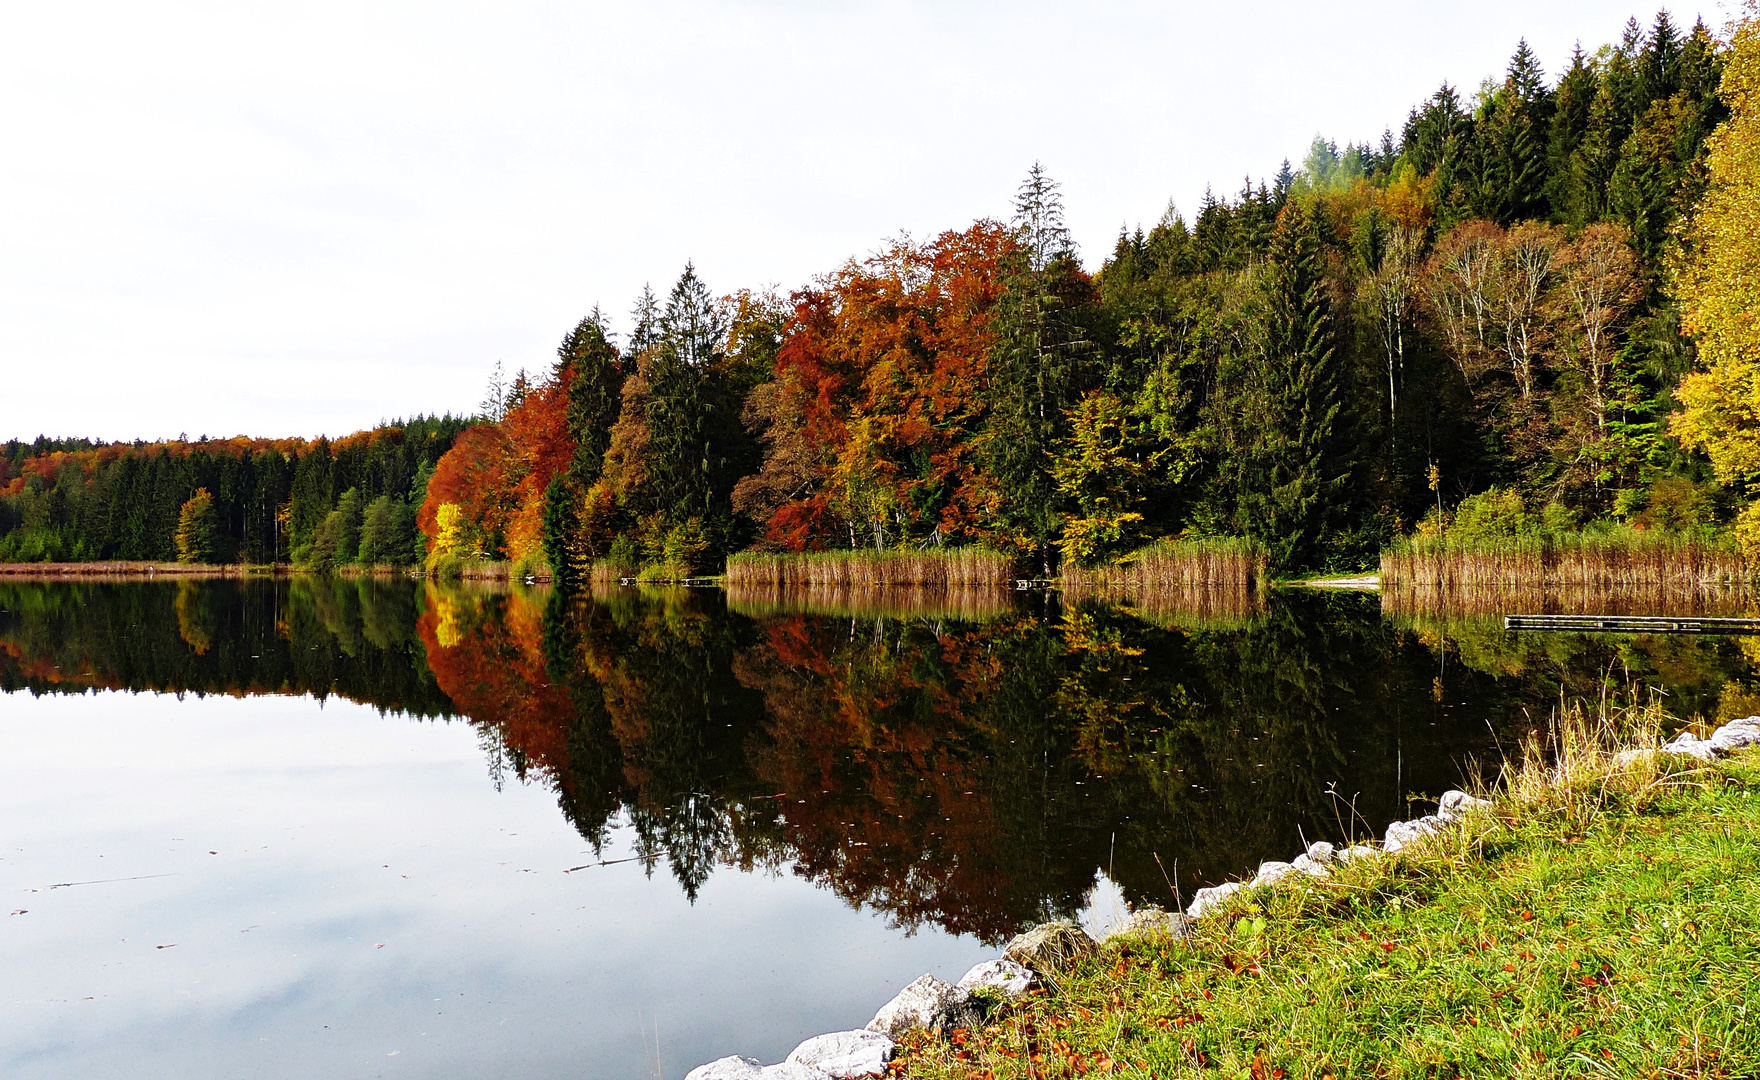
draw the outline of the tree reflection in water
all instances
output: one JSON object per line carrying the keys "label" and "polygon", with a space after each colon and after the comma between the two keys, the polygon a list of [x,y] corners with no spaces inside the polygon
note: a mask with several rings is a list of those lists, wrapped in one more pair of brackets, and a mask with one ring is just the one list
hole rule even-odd
{"label": "tree reflection in water", "polygon": [[121,584],[0,584],[0,687],[50,693],[100,688],[207,693],[338,693],[400,714],[465,718],[480,730],[494,779],[547,784],[578,831],[601,851],[611,827],[627,820],[650,867],[664,865],[691,897],[719,866],[793,872],[909,927],[929,923],[994,941],[1042,918],[1077,911],[1103,872],[1135,903],[1172,904],[1171,876],[1183,892],[1294,852],[1303,841],[1365,834],[1459,781],[1467,759],[1490,761],[1565,694],[1591,696],[1630,679],[1664,688],[1677,715],[1753,708],[1743,640],[1509,635],[1487,618],[1383,612],[1374,596],[1288,590],[1264,601],[1002,593],[941,608],[918,597],[873,603],[735,602],[712,590],[615,590],[593,597],[385,579],[302,579]]}

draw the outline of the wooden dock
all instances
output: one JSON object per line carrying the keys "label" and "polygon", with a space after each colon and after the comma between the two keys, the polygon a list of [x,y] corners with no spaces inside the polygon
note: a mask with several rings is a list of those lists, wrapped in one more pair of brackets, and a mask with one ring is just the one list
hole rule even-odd
{"label": "wooden dock", "polygon": [[1676,616],[1552,615],[1509,615],[1504,617],[1504,629],[1509,630],[1572,632],[1725,634],[1760,634],[1760,619]]}

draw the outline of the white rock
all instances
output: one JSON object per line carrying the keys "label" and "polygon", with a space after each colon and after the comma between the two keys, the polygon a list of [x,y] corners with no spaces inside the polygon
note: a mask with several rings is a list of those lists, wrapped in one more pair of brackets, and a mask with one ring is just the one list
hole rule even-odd
{"label": "white rock", "polygon": [[1239,882],[1228,882],[1219,885],[1200,889],[1194,894],[1192,902],[1186,907],[1188,917],[1195,919],[1202,918],[1216,910],[1232,895],[1247,887]]}
{"label": "white rock", "polygon": [[765,1074],[762,1065],[755,1059],[734,1056],[730,1056],[698,1067],[686,1074],[685,1080],[758,1080]]}
{"label": "white rock", "polygon": [[1438,817],[1446,821],[1458,820],[1470,812],[1476,810],[1489,808],[1491,804],[1489,800],[1474,797],[1458,790],[1450,790],[1443,793],[1439,801]]}
{"label": "white rock", "polygon": [[1155,907],[1150,907],[1133,911],[1128,918],[1107,936],[1109,941],[1122,935],[1160,936],[1184,937],[1187,933],[1187,918]]}
{"label": "white rock", "polygon": [[800,1064],[784,1062],[779,1064],[764,1067],[759,1074],[764,1080],[829,1080],[830,1074],[818,1068]]}
{"label": "white rock", "polygon": [[1348,863],[1360,859],[1373,857],[1379,853],[1378,849],[1365,845],[1352,845],[1337,852],[1335,856],[1336,861],[1340,863]]}
{"label": "white rock", "polygon": [[1713,761],[1720,752],[1709,740],[1701,740],[1689,733],[1682,733],[1662,748],[1665,753],[1688,756],[1703,761]]}
{"label": "white rock", "polygon": [[1305,853],[1308,859],[1315,863],[1323,866],[1333,863],[1338,858],[1338,848],[1327,842],[1319,841],[1309,845]]}
{"label": "white rock", "polygon": [[1387,828],[1383,844],[1384,851],[1396,852],[1424,837],[1439,832],[1445,823],[1433,814],[1419,819],[1392,823]]}
{"label": "white rock", "polygon": [[962,976],[955,986],[970,991],[987,988],[998,990],[1008,999],[1013,1000],[1025,995],[1034,986],[1035,976],[1031,970],[1020,964],[1004,959],[997,959],[977,964]]}
{"label": "white rock", "polygon": [[1256,888],[1274,885],[1297,871],[1291,863],[1278,861],[1268,861],[1261,864],[1255,876],[1251,881],[1249,887]]}
{"label": "white rock", "polygon": [[879,1011],[866,1027],[870,1031],[878,1032],[895,1039],[916,1028],[938,1031],[973,1026],[982,1019],[982,1006],[972,998],[969,991],[926,974],[909,985]]}
{"label": "white rock", "polygon": [[1298,872],[1314,878],[1325,878],[1330,874],[1325,866],[1305,853],[1296,857],[1290,865]]}
{"label": "white rock", "polygon": [[786,1064],[812,1067],[833,1080],[848,1080],[884,1074],[887,1063],[896,1055],[896,1046],[890,1037],[874,1031],[859,1030],[825,1034],[807,1040],[795,1048],[785,1059]]}
{"label": "white rock", "polygon": [[1097,943],[1079,926],[1067,919],[1039,925],[1011,939],[1003,949],[1002,958],[1042,972],[1057,971],[1075,959],[1096,951]]}
{"label": "white rock", "polygon": [[1731,752],[1753,745],[1760,744],[1760,728],[1744,725],[1728,724],[1715,731],[1707,742],[1721,752]]}
{"label": "white rock", "polygon": [[1730,727],[1736,726],[1760,729],[1760,716],[1752,716],[1729,721],[1725,726]]}

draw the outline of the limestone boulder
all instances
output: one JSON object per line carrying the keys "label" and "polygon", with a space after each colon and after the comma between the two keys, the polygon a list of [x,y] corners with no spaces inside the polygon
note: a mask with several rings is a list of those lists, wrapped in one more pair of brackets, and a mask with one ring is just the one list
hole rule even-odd
{"label": "limestone boulder", "polygon": [[736,1056],[729,1056],[698,1067],[686,1074],[685,1080],[761,1080],[764,1074],[763,1066],[755,1059]]}
{"label": "limestone boulder", "polygon": [[1437,817],[1449,822],[1460,820],[1473,811],[1490,808],[1491,804],[1489,800],[1474,797],[1458,790],[1450,790],[1441,795]]}
{"label": "limestone boulder", "polygon": [[1042,973],[1050,973],[1060,970],[1076,959],[1095,952],[1098,944],[1079,925],[1069,921],[1056,921],[1035,927],[1009,941],[1003,951],[1002,958]]}
{"label": "limestone boulder", "polygon": [[910,984],[879,1010],[866,1028],[896,1040],[912,1030],[923,1029],[934,1032],[973,1027],[983,1019],[983,1004],[967,990],[926,974]]}
{"label": "limestone boulder", "polygon": [[1268,861],[1261,864],[1256,874],[1249,884],[1250,888],[1257,888],[1275,885],[1296,872],[1296,868],[1291,863],[1278,861]]}
{"label": "limestone boulder", "polygon": [[1306,876],[1317,878],[1324,878],[1330,875],[1326,865],[1314,859],[1309,855],[1305,853],[1296,857],[1290,864],[1295,871]]}
{"label": "limestone boulder", "polygon": [[1719,752],[1728,753],[1754,745],[1760,744],[1760,727],[1731,723],[1718,728],[1707,741]]}
{"label": "limestone boulder", "polygon": [[957,982],[956,987],[975,992],[982,989],[998,991],[1006,999],[1013,1000],[1022,997],[1032,989],[1036,981],[1033,971],[1019,963],[1004,959],[996,959],[975,965]]}
{"label": "limestone boulder", "polygon": [[1710,740],[1703,740],[1689,733],[1683,732],[1662,748],[1665,753],[1686,756],[1708,762],[1719,756],[1719,751]]}
{"label": "limestone boulder", "polygon": [[848,1080],[882,1075],[896,1053],[896,1045],[888,1035],[868,1030],[857,1030],[832,1033],[814,1037],[797,1046],[785,1059],[785,1064],[808,1067],[833,1080]]}
{"label": "limestone boulder", "polygon": [[1408,821],[1394,822],[1387,827],[1383,843],[1384,851],[1397,852],[1423,838],[1440,832],[1445,823],[1433,814],[1425,817]]}
{"label": "limestone boulder", "polygon": [[1124,936],[1147,937],[1185,937],[1189,931],[1187,926],[1188,918],[1176,913],[1170,913],[1156,907],[1149,907],[1133,911],[1128,918],[1108,935],[1108,940]]}
{"label": "limestone boulder", "polygon": [[1187,916],[1194,919],[1203,918],[1213,913],[1224,905],[1230,897],[1246,888],[1244,884],[1237,882],[1228,882],[1200,889],[1194,894],[1192,902],[1187,906]]}
{"label": "limestone boulder", "polygon": [[765,1080],[828,1080],[829,1074],[822,1070],[807,1065],[786,1062],[764,1067],[759,1075]]}

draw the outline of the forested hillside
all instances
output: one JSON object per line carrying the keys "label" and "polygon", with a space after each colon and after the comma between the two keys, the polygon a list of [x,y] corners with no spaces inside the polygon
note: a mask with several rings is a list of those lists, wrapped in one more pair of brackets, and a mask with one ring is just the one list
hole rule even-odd
{"label": "forested hillside", "polygon": [[[1015,556],[1023,570],[1105,562],[1163,538],[1247,537],[1283,568],[1365,566],[1394,537],[1447,527],[1465,500],[1500,528],[1568,530],[1608,523],[1673,532],[1722,528],[1737,513],[1758,470],[1718,463],[1730,385],[1695,376],[1695,339],[1682,331],[1707,286],[1689,273],[1715,244],[1687,228],[1694,207],[1724,199],[1708,148],[1737,129],[1724,67],[1754,51],[1751,30],[1727,42],[1661,15],[1549,77],[1524,42],[1504,70],[1471,92],[1444,85],[1378,138],[1342,147],[1318,138],[1300,161],[1124,236],[1092,271],[1065,231],[1058,186],[1035,165],[1006,222],[983,220],[926,240],[898,239],[787,294],[713,291],[689,265],[665,295],[643,292],[622,335],[597,308],[567,335],[553,364],[501,386],[438,462],[424,491],[411,473],[379,482],[337,466],[320,499],[268,481],[262,453],[281,454],[290,478],[304,457],[278,450],[59,448],[10,465],[0,557],[45,558],[53,535],[66,555],[170,550],[181,503],[206,486],[224,523],[216,557],[268,557],[277,542],[314,565],[360,551],[349,522],[379,495],[414,501],[431,566],[484,557],[550,563],[563,578],[601,567],[671,576],[716,569],[730,552],[986,546]],[[122,463],[176,474],[151,512],[73,510],[118,505]],[[175,464],[204,452],[250,482]],[[456,427],[441,422],[424,446],[443,449]],[[282,505],[290,522],[282,542],[269,523]]]}
{"label": "forested hillside", "polygon": [[144,560],[265,563],[295,560],[324,568],[366,556],[367,563],[418,563],[426,552],[414,527],[414,509],[420,506],[432,471],[468,420],[419,417],[330,441],[236,439],[104,444],[81,439],[5,443],[0,461],[0,561]]}

